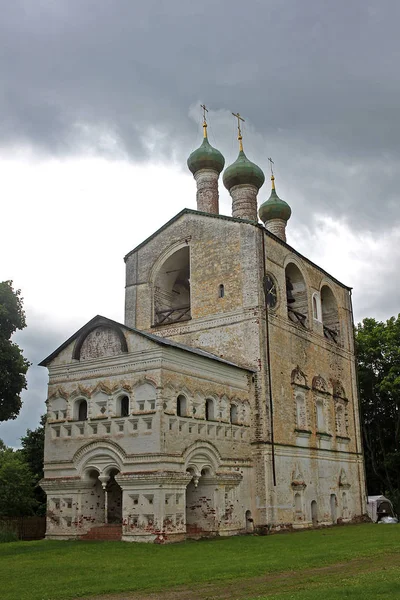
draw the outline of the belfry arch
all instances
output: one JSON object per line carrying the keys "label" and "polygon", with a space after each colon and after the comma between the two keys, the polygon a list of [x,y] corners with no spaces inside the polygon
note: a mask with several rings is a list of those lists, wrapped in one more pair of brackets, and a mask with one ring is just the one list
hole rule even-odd
{"label": "belfry arch", "polygon": [[185,245],[166,258],[157,271],[154,282],[153,302],[154,310],[154,324],[159,325],[184,321],[191,319],[190,280],[190,249],[188,245]]}

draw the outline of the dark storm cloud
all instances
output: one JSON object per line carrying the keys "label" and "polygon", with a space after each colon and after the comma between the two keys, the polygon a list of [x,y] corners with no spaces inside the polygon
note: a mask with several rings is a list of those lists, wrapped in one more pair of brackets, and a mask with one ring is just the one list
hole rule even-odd
{"label": "dark storm cloud", "polygon": [[44,153],[63,155],[94,151],[111,157],[127,155],[135,160],[176,157],[182,165],[199,138],[192,119],[188,118],[189,107],[204,99],[216,112],[210,114],[219,148],[232,161],[232,126],[227,127],[228,110],[238,110],[247,117],[246,149],[265,169],[266,157],[273,154],[279,174],[304,222],[314,212],[346,214],[355,227],[370,228],[398,220],[399,158],[399,134],[398,103],[400,83],[397,73],[400,54],[398,31],[400,4],[394,0],[320,2],[316,0],[210,1],[197,3],[180,0],[139,2],[131,0],[67,0],[31,2],[16,0],[3,3],[0,27],[2,90],[0,94],[0,145],[29,143]]}
{"label": "dark storm cloud", "polygon": [[13,339],[21,348],[25,357],[31,362],[27,377],[28,387],[22,393],[23,406],[17,419],[0,423],[0,437],[7,445],[15,447],[20,446],[20,439],[26,432],[27,428],[34,429],[39,425],[40,418],[46,411],[46,407],[48,372],[46,368],[41,367],[37,364],[53,351],[74,332],[69,331],[46,324],[42,316],[32,311],[28,320],[28,327],[15,335]]}

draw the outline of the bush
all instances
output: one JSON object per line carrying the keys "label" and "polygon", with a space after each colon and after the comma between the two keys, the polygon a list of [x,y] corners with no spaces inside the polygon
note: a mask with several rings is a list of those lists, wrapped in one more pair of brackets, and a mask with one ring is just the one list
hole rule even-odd
{"label": "bush", "polygon": [[17,532],[13,526],[13,525],[8,523],[0,522],[0,543],[5,543],[18,541],[18,536]]}

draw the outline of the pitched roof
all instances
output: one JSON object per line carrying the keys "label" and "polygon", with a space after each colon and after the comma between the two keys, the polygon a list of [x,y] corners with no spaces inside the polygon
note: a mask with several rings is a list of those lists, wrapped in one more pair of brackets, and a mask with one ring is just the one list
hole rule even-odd
{"label": "pitched roof", "polygon": [[89,332],[97,326],[106,325],[111,325],[115,327],[119,327],[139,335],[154,342],[160,346],[169,347],[193,354],[237,368],[251,372],[255,372],[255,369],[239,365],[224,359],[206,351],[179,343],[167,338],[163,338],[125,325],[99,315],[97,315],[83,326],[62,344],[52,353],[40,362],[38,366],[46,366],[64,349],[72,342],[77,339],[82,335]]}

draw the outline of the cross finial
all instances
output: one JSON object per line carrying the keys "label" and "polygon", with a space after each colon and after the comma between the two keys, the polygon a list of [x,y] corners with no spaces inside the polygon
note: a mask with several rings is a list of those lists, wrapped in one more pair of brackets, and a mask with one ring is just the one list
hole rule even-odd
{"label": "cross finial", "polygon": [[206,104],[201,104],[200,106],[203,110],[203,128],[204,138],[208,137],[207,136],[207,127],[206,114],[208,111],[208,110],[205,105]]}
{"label": "cross finial", "polygon": [[275,180],[273,169],[274,162],[270,156],[268,159],[269,163],[270,161],[271,179],[272,185],[272,189],[275,189],[274,179]]}
{"label": "cross finial", "polygon": [[238,113],[236,113],[236,114],[232,112],[232,114],[238,121],[238,135],[239,147],[240,151],[243,151],[242,136],[241,130],[240,121],[245,122],[244,118]]}

